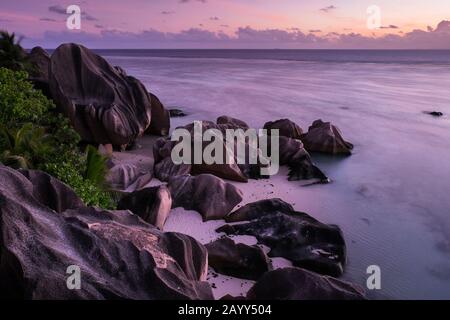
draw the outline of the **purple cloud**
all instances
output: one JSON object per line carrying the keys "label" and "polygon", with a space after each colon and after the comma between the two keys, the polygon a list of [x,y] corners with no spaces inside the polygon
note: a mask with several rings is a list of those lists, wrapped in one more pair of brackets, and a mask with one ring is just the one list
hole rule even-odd
{"label": "purple cloud", "polygon": [[331,5],[320,9],[320,11],[327,13],[333,10],[337,9],[337,7],[333,5]]}
{"label": "purple cloud", "polygon": [[333,32],[322,35],[316,30],[310,30],[307,34],[296,28],[292,28],[288,30],[274,29],[267,29],[259,30],[248,26],[238,28],[234,34],[226,34],[220,31],[214,32],[199,28],[192,28],[179,32],[163,32],[152,29],[136,33],[102,29],[99,34],[95,34],[84,32],[65,31],[61,32],[46,32],[42,39],[26,39],[26,44],[30,46],[38,45],[50,47],[55,47],[62,43],[69,42],[78,42],[93,48],[221,48],[301,48],[324,49],[450,49],[450,21],[441,21],[435,29],[431,28],[424,30],[417,29],[403,34],[388,34],[380,37],[368,36],[353,32],[347,33],[341,33]]}

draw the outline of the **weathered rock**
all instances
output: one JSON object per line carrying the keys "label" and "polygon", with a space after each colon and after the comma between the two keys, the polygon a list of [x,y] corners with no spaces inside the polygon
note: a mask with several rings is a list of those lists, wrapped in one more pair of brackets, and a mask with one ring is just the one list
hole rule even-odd
{"label": "weathered rock", "polygon": [[257,280],[266,272],[272,270],[272,266],[270,260],[261,248],[257,246],[251,246],[240,243],[236,244],[233,240],[227,237],[223,237],[206,245],[208,253],[208,261],[210,266],[217,272],[227,275],[243,279]]}
{"label": "weathered rock", "polygon": [[166,186],[162,185],[161,186],[148,188],[133,192],[124,196],[119,202],[117,208],[120,210],[129,210],[140,217],[147,222],[162,230],[165,222],[170,212],[172,204],[172,198],[170,192]]}
{"label": "weathered rock", "polygon": [[42,91],[46,96],[50,97],[49,80],[49,73],[50,57],[48,53],[41,47],[34,47],[30,52],[28,56],[29,60],[33,65],[33,70],[30,74],[30,79],[33,83],[36,88]]}
{"label": "weathered rock", "polygon": [[308,132],[301,137],[302,142],[303,142],[306,149],[310,152],[320,152],[332,154],[339,154],[350,155],[353,148],[352,144],[344,140],[340,131],[337,127],[333,125],[329,122],[324,122],[320,119],[313,122],[313,123],[309,128]]}
{"label": "weathered rock", "polygon": [[216,123],[219,125],[230,125],[237,129],[247,130],[250,127],[244,121],[224,115],[217,118]]}
{"label": "weathered rock", "polygon": [[[64,44],[56,49],[51,58],[49,72],[50,92],[57,106],[71,121],[75,128],[85,141],[103,144],[111,143],[116,146],[128,145],[144,132],[149,126],[160,133],[168,132],[167,124],[169,120],[164,118],[168,113],[163,112],[163,107],[155,97],[150,95],[140,81],[126,74],[123,70],[113,67],[104,59],[81,45],[71,44]],[[156,115],[152,121],[152,111]]]}
{"label": "weathered rock", "polygon": [[312,272],[299,268],[284,268],[271,271],[265,274],[247,293],[247,299],[252,300],[360,300],[365,299],[364,291],[358,286],[327,276],[322,276]]}
{"label": "weathered rock", "polygon": [[284,212],[295,212],[294,208],[288,203],[278,198],[273,198],[271,199],[266,199],[247,204],[234,211],[225,217],[225,221],[229,223],[244,221],[248,221],[256,219],[268,213],[277,211]]}
{"label": "weathered rock", "polygon": [[[204,281],[207,268],[207,253],[205,248],[195,240],[185,235],[161,232],[128,211],[107,211],[80,205],[76,198],[71,201],[63,200],[65,195],[71,194],[70,189],[61,183],[55,182],[44,173],[29,170],[25,175],[4,166],[0,166],[0,275],[0,298],[51,299],[213,299],[210,285]],[[81,290],[71,290],[67,288],[68,266],[80,267],[81,274]],[[56,212],[53,207],[62,212]]]}
{"label": "weathered rock", "polygon": [[165,136],[169,134],[170,124],[170,115],[168,110],[166,110],[160,100],[153,93],[149,93],[151,101],[151,117],[152,117],[150,125],[146,131],[146,133],[158,135]]}
{"label": "weathered rock", "polygon": [[170,178],[178,176],[186,175],[191,173],[192,166],[189,164],[174,164],[171,157],[165,158],[155,165],[154,169],[155,177],[162,181],[168,182]]}
{"label": "weathered rock", "polygon": [[330,182],[328,178],[318,167],[314,165],[309,154],[305,149],[302,142],[300,140],[279,136],[279,159],[280,165],[287,165],[289,168],[289,181],[308,179],[318,179],[322,183]]}
{"label": "weathered rock", "polygon": [[242,193],[238,188],[231,184],[226,182],[219,178],[209,174],[201,174],[197,176],[186,175],[173,177],[169,180],[168,185],[173,201],[172,208],[181,207],[187,210],[194,210],[200,213],[203,217],[203,221],[221,219],[228,215],[235,206],[242,201]]}
{"label": "weathered rock", "polygon": [[295,139],[300,139],[300,138],[303,133],[303,131],[300,126],[299,126],[294,122],[288,119],[281,119],[274,121],[265,123],[264,127],[263,128],[268,130],[268,134],[270,135],[270,130],[274,129],[278,129],[279,131],[279,135],[282,136]]}
{"label": "weathered rock", "polygon": [[125,192],[131,192],[142,189],[144,187],[151,181],[153,176],[151,170],[142,170],[137,167],[137,165],[130,163],[116,161],[112,160],[110,163],[110,168],[106,177],[106,179],[108,186],[111,190]]}
{"label": "weathered rock", "polygon": [[336,226],[323,224],[305,213],[293,211],[290,205],[278,199],[267,199],[252,204],[248,204],[229,216],[226,220],[236,222],[250,220],[248,223],[222,226],[216,231],[236,235],[248,235],[255,236],[259,243],[266,245],[271,248],[269,257],[282,257],[292,261],[295,266],[302,267],[323,274],[335,276],[340,276],[343,272],[346,261],[346,246],[341,230]]}

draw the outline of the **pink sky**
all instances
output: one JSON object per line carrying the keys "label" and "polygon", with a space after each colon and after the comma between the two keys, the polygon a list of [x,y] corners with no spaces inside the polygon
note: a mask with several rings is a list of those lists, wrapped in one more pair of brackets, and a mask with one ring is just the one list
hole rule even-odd
{"label": "pink sky", "polygon": [[[142,0],[48,1],[16,0],[0,2],[0,28],[25,36],[24,45],[28,47],[36,45],[52,48],[64,42],[80,42],[94,48],[378,48],[427,48],[450,49],[450,18],[450,0],[444,0],[249,0]],[[81,30],[67,30],[65,8],[72,4],[79,5],[83,13]],[[372,30],[367,27],[367,8],[374,3],[381,9],[381,28]]]}

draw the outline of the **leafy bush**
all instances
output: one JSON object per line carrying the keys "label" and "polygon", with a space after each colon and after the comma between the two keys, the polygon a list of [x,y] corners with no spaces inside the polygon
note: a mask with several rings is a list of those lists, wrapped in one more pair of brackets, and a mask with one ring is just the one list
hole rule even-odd
{"label": "leafy bush", "polygon": [[7,68],[16,71],[33,71],[34,67],[30,61],[25,51],[20,45],[21,39],[20,37],[17,41],[14,33],[9,34],[7,31],[0,31],[0,67]]}
{"label": "leafy bush", "polygon": [[0,68],[0,123],[9,126],[15,126],[24,122],[32,122],[37,123],[42,116],[51,110],[55,108],[52,102],[45,97],[40,91],[34,89],[31,83],[27,81],[28,76],[26,72],[21,71],[17,72],[4,68]]}
{"label": "leafy bush", "polygon": [[99,154],[96,148],[88,145],[86,153],[81,152],[78,146],[81,136],[72,128],[68,119],[55,111],[54,104],[39,91],[34,89],[27,79],[27,74],[23,72],[16,72],[0,67],[0,161],[4,164],[15,168],[36,169],[42,170],[54,176],[70,186],[87,205],[93,205],[109,209],[114,208],[114,201],[112,195],[106,191],[105,177],[107,173],[107,158]]}

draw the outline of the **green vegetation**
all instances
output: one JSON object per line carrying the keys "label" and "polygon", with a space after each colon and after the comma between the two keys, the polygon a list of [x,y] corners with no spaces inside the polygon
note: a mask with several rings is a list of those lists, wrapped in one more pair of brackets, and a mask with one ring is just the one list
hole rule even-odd
{"label": "green vegetation", "polygon": [[28,72],[33,72],[34,66],[30,62],[24,49],[20,45],[21,39],[16,40],[16,37],[14,33],[9,34],[8,32],[4,31],[0,31],[0,67],[8,68],[15,71],[19,71],[24,70]]}
{"label": "green vegetation", "polygon": [[42,170],[59,179],[71,187],[82,198],[86,205],[93,205],[105,208],[114,208],[114,201],[112,195],[106,191],[105,176],[107,172],[106,163],[108,159],[99,154],[96,148],[88,145],[86,152],[82,152],[78,146],[80,141],[79,135],[71,126],[67,118],[56,112],[54,104],[39,91],[34,89],[29,80],[26,72],[0,68],[0,162],[11,167]]}

